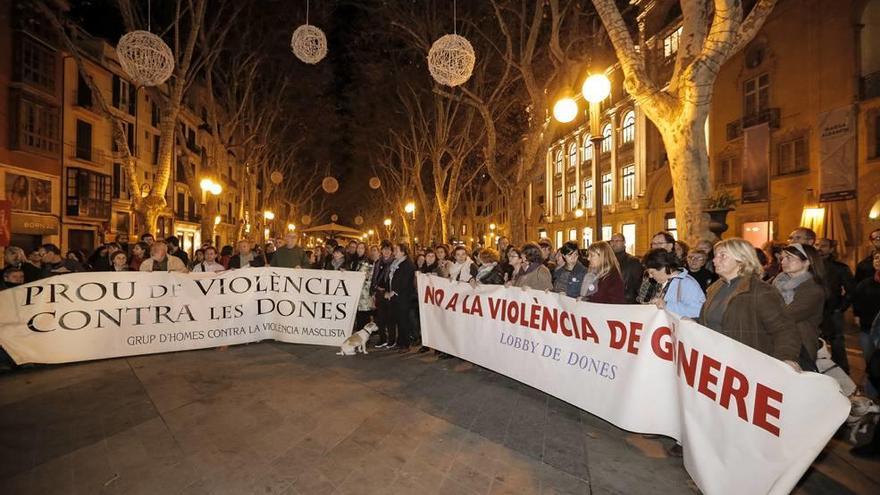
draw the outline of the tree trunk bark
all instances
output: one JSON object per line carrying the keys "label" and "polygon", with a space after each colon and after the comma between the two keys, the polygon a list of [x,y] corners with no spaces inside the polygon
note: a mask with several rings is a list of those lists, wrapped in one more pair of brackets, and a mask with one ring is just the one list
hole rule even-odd
{"label": "tree trunk bark", "polygon": [[511,243],[515,245],[521,245],[529,241],[528,236],[525,214],[525,206],[524,195],[527,184],[518,183],[511,193],[508,200],[509,208],[509,219]]}
{"label": "tree trunk bark", "polygon": [[450,239],[449,236],[449,227],[448,229],[449,214],[448,210],[442,205],[438,204],[438,208],[440,217],[441,243],[448,243]]}
{"label": "tree trunk bark", "polygon": [[673,186],[676,219],[679,238],[684,240],[692,246],[699,240],[715,238],[708,229],[709,219],[703,208],[704,201],[709,195],[709,170],[704,123],[706,116],[706,111],[696,111],[696,116],[681,116],[671,125],[659,127],[668,157]]}

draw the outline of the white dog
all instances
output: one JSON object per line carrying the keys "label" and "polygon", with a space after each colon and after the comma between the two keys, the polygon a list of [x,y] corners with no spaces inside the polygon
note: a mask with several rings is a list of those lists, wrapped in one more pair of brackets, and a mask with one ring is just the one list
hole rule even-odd
{"label": "white dog", "polygon": [[370,322],[362,329],[354,333],[343,342],[337,355],[354,355],[359,351],[367,355],[366,346],[371,334],[377,330],[378,326],[374,323]]}

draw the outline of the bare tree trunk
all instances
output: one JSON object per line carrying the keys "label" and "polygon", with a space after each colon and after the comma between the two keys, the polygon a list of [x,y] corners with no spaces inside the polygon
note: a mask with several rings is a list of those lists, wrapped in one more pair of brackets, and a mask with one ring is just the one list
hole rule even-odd
{"label": "bare tree trunk", "polygon": [[671,125],[661,127],[660,131],[668,158],[673,185],[674,199],[676,210],[677,229],[686,234],[687,242],[694,243],[701,239],[710,238],[708,227],[708,216],[704,213],[703,202],[710,195],[708,158],[704,125],[705,117],[693,119],[681,119]]}

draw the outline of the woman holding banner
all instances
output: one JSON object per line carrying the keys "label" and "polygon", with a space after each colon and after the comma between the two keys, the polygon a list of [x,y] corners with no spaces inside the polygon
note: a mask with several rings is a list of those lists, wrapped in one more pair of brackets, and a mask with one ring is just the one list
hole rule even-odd
{"label": "woman holding banner", "polygon": [[528,288],[548,291],[552,289],[552,277],[550,271],[544,264],[544,260],[540,246],[530,243],[523,246],[522,250],[512,249],[509,252],[509,260],[514,269],[513,285],[517,287]]}
{"label": "woman holding banner", "polygon": [[666,309],[680,317],[695,318],[699,317],[700,311],[705,300],[705,296],[699,282],[688,273],[681,265],[678,256],[663,249],[655,249],[650,251],[644,256],[643,263],[648,275],[659,284],[660,288],[652,303],[661,309]]}
{"label": "woman holding banner", "polygon": [[801,346],[801,341],[794,322],[785,315],[783,299],[778,291],[761,280],[762,268],[751,244],[743,239],[733,238],[718,242],[714,248],[714,259],[715,269],[720,278],[708,288],[706,301],[701,310],[699,323],[764,353],[786,362],[796,369],[801,370],[797,363]]}
{"label": "woman holding banner", "polygon": [[624,285],[617,259],[609,243],[601,240],[590,245],[587,251],[589,265],[588,272],[580,288],[580,296],[590,302],[612,304],[626,304]]}

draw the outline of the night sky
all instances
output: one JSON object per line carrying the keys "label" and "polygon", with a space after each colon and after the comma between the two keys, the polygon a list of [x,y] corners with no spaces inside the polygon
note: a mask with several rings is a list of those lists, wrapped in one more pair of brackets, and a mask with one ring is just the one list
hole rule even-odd
{"label": "night sky", "polygon": [[[379,0],[357,0],[311,1],[308,22],[324,30],[328,38],[328,57],[315,65],[302,64],[289,50],[290,36],[294,29],[305,22],[306,1],[274,0],[251,0],[253,5],[245,9],[236,22],[261,25],[260,32],[264,33],[263,50],[272,60],[264,70],[285,71],[291,75],[291,85],[285,103],[285,113],[296,120],[288,140],[304,140],[298,161],[305,173],[313,167],[330,165],[332,173],[340,182],[340,190],[327,198],[328,214],[337,213],[341,223],[352,223],[355,215],[364,214],[379,197],[366,185],[371,175],[370,162],[388,127],[389,104],[395,101],[393,85],[377,83],[395,72],[394,66],[400,64],[399,51],[390,58],[388,48],[381,48],[370,28],[375,29]],[[69,16],[92,34],[115,44],[124,31],[116,0],[73,0]],[[168,24],[161,21],[164,9],[173,9],[175,2],[154,0],[152,6],[154,32]],[[405,64],[419,63],[405,60]]]}

